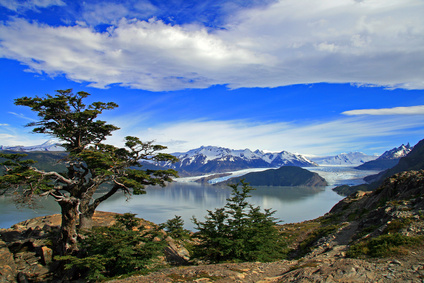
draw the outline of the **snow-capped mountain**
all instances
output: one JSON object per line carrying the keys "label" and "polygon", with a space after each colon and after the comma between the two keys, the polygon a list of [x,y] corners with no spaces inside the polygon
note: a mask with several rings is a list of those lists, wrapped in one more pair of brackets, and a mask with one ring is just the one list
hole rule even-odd
{"label": "snow-capped mountain", "polygon": [[352,152],[348,153],[342,153],[335,156],[319,157],[313,157],[309,159],[313,161],[320,165],[333,165],[356,166],[372,160],[374,160],[378,158],[378,156],[368,155],[361,152]]}
{"label": "snow-capped mountain", "polygon": [[178,170],[181,175],[189,175],[207,173],[212,173],[225,172],[250,168],[275,168],[283,166],[293,166],[306,167],[317,166],[317,164],[300,155],[284,151],[277,153],[266,153],[260,150],[252,151],[248,149],[240,150],[234,150],[226,148],[211,146],[203,146],[184,153],[174,153],[173,155],[179,158],[179,162],[174,164],[168,163],[162,163],[159,165]]}
{"label": "snow-capped mountain", "polygon": [[49,140],[44,143],[40,145],[28,146],[0,146],[0,150],[17,151],[21,152],[42,151],[62,151],[66,150],[62,147],[60,145],[56,140]]}
{"label": "snow-capped mountain", "polygon": [[402,145],[396,148],[394,148],[385,152],[379,157],[376,159],[365,163],[357,167],[356,168],[356,169],[363,170],[385,170],[393,167],[399,162],[400,158],[401,158],[409,154],[413,148],[408,144],[406,145],[402,144]]}
{"label": "snow-capped mountain", "polygon": [[378,159],[400,159],[400,158],[405,156],[411,151],[413,147],[410,146],[409,143],[406,145],[402,144],[402,145],[396,148],[394,148],[383,153]]}

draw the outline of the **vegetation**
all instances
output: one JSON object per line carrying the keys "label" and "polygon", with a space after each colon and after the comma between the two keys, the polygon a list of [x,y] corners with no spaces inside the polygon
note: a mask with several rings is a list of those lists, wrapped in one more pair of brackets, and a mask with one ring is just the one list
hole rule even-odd
{"label": "vegetation", "polygon": [[128,275],[142,272],[147,270],[150,266],[156,262],[166,244],[164,240],[164,233],[159,232],[159,228],[150,230],[145,230],[139,227],[139,221],[134,214],[127,213],[122,216],[118,215],[116,224],[109,227],[98,227],[94,228],[90,231],[85,232],[85,237],[79,244],[82,255],[78,257],[69,255],[56,258],[66,262],[65,268],[76,270],[79,276],[91,281],[96,281],[120,275]]}
{"label": "vegetation", "polygon": [[169,236],[176,240],[184,240],[189,239],[190,235],[190,234],[189,230],[185,229],[184,228],[184,222],[181,217],[182,216],[175,216],[174,218],[170,219],[165,223],[161,226],[167,233]]}
{"label": "vegetation", "polygon": [[[28,107],[39,115],[40,120],[26,125],[34,128],[32,132],[50,135],[59,139],[68,153],[63,162],[66,168],[63,172],[41,170],[36,167],[33,160],[25,160],[25,154],[7,153],[0,153],[0,157],[5,160],[0,164],[4,165],[5,173],[0,179],[0,188],[3,192],[13,190],[21,194],[21,203],[30,204],[36,197],[48,195],[54,198],[61,207],[62,215],[59,254],[63,255],[75,253],[78,249],[77,221],[79,217],[80,229],[90,229],[92,225],[92,217],[99,204],[118,192],[122,192],[127,195],[133,194],[137,195],[145,193],[144,185],[159,185],[164,186],[167,182],[172,181],[171,177],[177,175],[175,170],[141,170],[140,160],[171,161],[178,161],[174,156],[157,152],[167,147],[156,145],[151,142],[142,142],[139,138],[130,136],[125,138],[125,148],[120,148],[104,143],[107,136],[119,128],[96,118],[104,111],[113,109],[119,106],[112,102],[94,102],[87,106],[82,102],[90,95],[84,91],[74,94],[69,90],[58,90],[55,96],[48,95],[44,98],[36,97],[32,98],[24,97],[15,100],[15,104]],[[104,193],[99,198],[94,198],[94,194],[99,192],[100,187]]]}
{"label": "vegetation", "polygon": [[393,234],[386,234],[378,236],[369,240],[362,241],[350,246],[346,256],[355,258],[367,256],[372,257],[386,257],[391,256],[402,255],[407,254],[407,249],[423,243],[424,241],[423,237],[412,237],[403,235],[399,233]]}
{"label": "vegetation", "polygon": [[252,188],[245,181],[240,181],[241,189],[238,184],[229,185],[232,189],[232,193],[231,197],[227,199],[227,203],[224,208],[219,208],[214,211],[209,211],[205,221],[201,222],[192,217],[198,231],[195,236],[201,242],[193,247],[193,252],[195,257],[212,262],[237,261],[270,261],[278,259],[282,257],[283,245],[282,239],[276,226],[277,220],[272,216],[275,211],[266,210],[262,213],[259,207],[254,207],[246,201]]}

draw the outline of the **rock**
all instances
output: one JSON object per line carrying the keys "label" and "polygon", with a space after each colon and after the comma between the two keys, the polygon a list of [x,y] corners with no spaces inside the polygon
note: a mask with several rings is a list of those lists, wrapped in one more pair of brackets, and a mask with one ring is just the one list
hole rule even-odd
{"label": "rock", "polygon": [[15,261],[14,263],[13,255],[7,247],[6,243],[0,239],[0,282],[15,282],[16,266]]}
{"label": "rock", "polygon": [[172,239],[168,238],[168,245],[165,249],[165,253],[166,261],[171,264],[176,265],[185,265],[189,262],[190,256],[190,255],[187,249],[183,246]]}
{"label": "rock", "polygon": [[53,250],[45,246],[44,246],[41,248],[42,252],[42,260],[45,265],[49,265],[52,262],[53,258]]}
{"label": "rock", "polygon": [[29,282],[27,277],[24,273],[20,272],[19,272],[17,277],[17,281],[20,283],[27,283]]}

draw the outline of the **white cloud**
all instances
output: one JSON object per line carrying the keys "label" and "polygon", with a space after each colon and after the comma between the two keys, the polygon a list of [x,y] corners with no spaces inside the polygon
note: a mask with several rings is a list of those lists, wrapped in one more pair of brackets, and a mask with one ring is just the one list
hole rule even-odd
{"label": "white cloud", "polygon": [[0,5],[5,7],[10,10],[16,11],[23,10],[37,10],[37,8],[46,8],[50,6],[62,6],[67,5],[61,0],[0,0]]}
{"label": "white cloud", "polygon": [[391,117],[377,116],[368,118],[358,117],[348,117],[341,119],[321,122],[297,123],[256,123],[243,120],[221,121],[214,121],[196,120],[158,125],[153,129],[146,128],[127,133],[138,136],[145,140],[155,140],[160,144],[168,146],[170,152],[176,152],[185,151],[205,145],[221,146],[236,149],[248,148],[252,150],[261,149],[276,151],[286,150],[303,154],[311,154],[320,155],[338,153],[345,151],[367,151],[372,147],[383,146],[383,150],[387,150],[387,138],[410,136],[414,133],[421,137],[424,131],[416,129],[421,127],[424,121],[424,116],[418,116],[416,120],[403,116]]}
{"label": "white cloud", "polygon": [[418,105],[420,106],[402,107],[387,108],[375,109],[365,109],[353,110],[342,112],[342,114],[351,116],[356,115],[424,115],[424,105]]}
{"label": "white cloud", "polygon": [[[309,1],[305,0],[284,0],[264,8],[239,11],[227,20],[226,29],[212,32],[201,26],[191,25],[184,26],[168,25],[156,20],[145,21],[121,19],[114,27],[103,33],[84,26],[53,27],[17,19],[0,25],[0,56],[21,61],[36,72],[44,72],[52,76],[64,73],[70,80],[92,82],[92,86],[103,88],[111,84],[119,84],[133,88],[158,91],[191,88],[204,88],[218,84],[227,84],[230,88],[249,87],[274,87],[293,84],[322,82],[339,83],[351,82],[366,85],[380,85],[392,88],[423,89],[424,66],[424,16],[424,2],[420,0],[370,0],[366,1],[336,0]],[[91,10],[86,9],[86,17],[92,11],[93,22],[119,17],[125,14],[127,8],[116,4],[110,6],[99,4]]]}
{"label": "white cloud", "polygon": [[[240,71],[252,64],[262,64],[265,59],[235,45],[226,43],[216,36],[208,34],[205,29],[192,30],[183,27],[167,25],[160,21],[130,21],[122,19],[117,27],[106,33],[97,33],[87,27],[78,26],[70,27],[51,27],[43,25],[29,23],[23,20],[17,20],[5,26],[0,27],[0,36],[1,42],[0,55],[22,61],[36,72],[45,72],[51,75],[63,73],[70,79],[77,81],[89,81],[94,86],[102,88],[113,83],[120,83],[125,86],[156,91],[178,89],[189,87],[194,88],[205,88],[219,82],[208,76],[208,72],[218,77],[226,76],[224,69]],[[222,78],[219,83],[227,82]]]}

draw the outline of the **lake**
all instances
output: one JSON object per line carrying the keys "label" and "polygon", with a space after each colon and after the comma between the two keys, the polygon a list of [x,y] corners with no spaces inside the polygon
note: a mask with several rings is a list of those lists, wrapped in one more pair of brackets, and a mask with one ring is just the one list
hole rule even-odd
{"label": "lake", "polygon": [[[147,194],[132,197],[128,200],[121,194],[117,194],[99,206],[98,210],[122,213],[131,212],[140,217],[155,223],[162,223],[178,214],[185,222],[185,228],[193,230],[192,215],[202,222],[207,211],[222,207],[226,204],[226,200],[230,195],[231,189],[227,187],[219,187],[198,184],[183,178],[163,188],[157,187],[147,187]],[[249,202],[264,209],[269,208],[277,212],[273,215],[285,223],[299,222],[316,218],[325,214],[339,201],[343,198],[330,189],[337,185],[346,184],[352,185],[362,183],[362,177],[378,172],[376,171],[364,171],[356,170],[351,167],[337,166],[323,166],[306,168],[323,176],[331,185],[322,188],[300,187],[255,187]],[[42,203],[43,207],[35,209],[23,208],[16,208],[11,197],[2,196],[0,200],[0,228],[8,228],[18,222],[31,218],[60,212],[60,206],[51,198],[45,198]]]}

